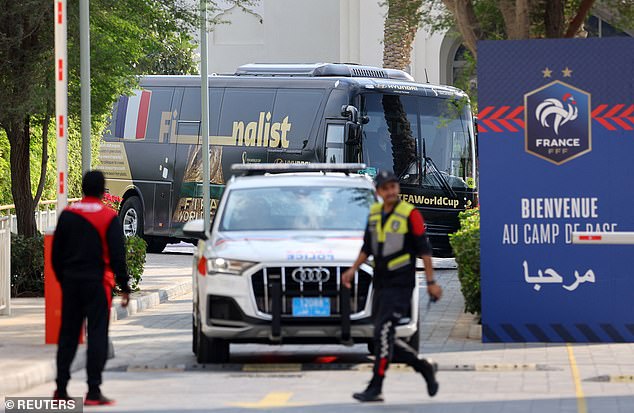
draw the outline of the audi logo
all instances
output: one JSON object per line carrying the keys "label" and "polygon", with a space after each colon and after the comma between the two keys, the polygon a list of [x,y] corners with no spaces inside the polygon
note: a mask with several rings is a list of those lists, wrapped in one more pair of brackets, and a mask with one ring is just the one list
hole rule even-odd
{"label": "audi logo", "polygon": [[318,268],[305,268],[301,267],[292,271],[291,275],[292,279],[298,283],[324,283],[328,281],[330,277],[330,272],[328,269],[320,267]]}

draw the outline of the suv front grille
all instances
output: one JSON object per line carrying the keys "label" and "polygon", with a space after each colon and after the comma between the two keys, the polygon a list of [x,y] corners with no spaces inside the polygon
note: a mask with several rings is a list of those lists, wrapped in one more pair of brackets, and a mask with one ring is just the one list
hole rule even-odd
{"label": "suv front grille", "polygon": [[[292,297],[330,297],[330,318],[338,318],[341,313],[340,290],[344,288],[340,281],[341,275],[348,267],[326,266],[309,266],[299,267],[266,267],[253,274],[251,280],[258,311],[270,315],[273,307],[272,298],[273,294],[272,285],[277,282],[281,284],[282,290],[282,298],[281,315],[289,317],[293,315],[292,306]],[[372,281],[372,275],[360,269],[353,282],[350,294],[350,314],[360,313],[365,308],[368,298]],[[326,269],[329,273],[329,277],[325,282],[311,281],[302,283],[295,280],[292,275],[296,269]]]}

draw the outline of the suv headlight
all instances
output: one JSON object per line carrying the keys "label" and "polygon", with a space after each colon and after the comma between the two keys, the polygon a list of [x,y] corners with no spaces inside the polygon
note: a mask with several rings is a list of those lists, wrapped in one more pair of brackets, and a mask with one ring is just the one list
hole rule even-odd
{"label": "suv headlight", "polygon": [[207,260],[207,273],[218,273],[236,275],[240,275],[249,268],[256,264],[255,263],[246,261],[233,260],[221,258],[211,258]]}

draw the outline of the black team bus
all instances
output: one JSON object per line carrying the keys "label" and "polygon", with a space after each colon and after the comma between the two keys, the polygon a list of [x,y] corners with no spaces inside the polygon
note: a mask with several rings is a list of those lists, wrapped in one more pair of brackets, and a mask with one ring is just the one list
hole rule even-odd
{"label": "black team bus", "polygon": [[[400,178],[402,198],[418,207],[424,216],[436,256],[451,256],[448,235],[459,228],[458,212],[477,204],[476,150],[473,120],[467,95],[454,87],[416,83],[411,76],[402,71],[346,64],[250,64],[239,67],[234,75],[211,75],[209,83],[210,121],[211,209],[215,210],[230,172],[231,165],[237,163],[282,163],[345,162],[364,163],[369,167],[359,172],[374,176],[381,169],[393,170]],[[122,198],[120,213],[126,236],[141,235],[148,241],[149,251],[160,252],[167,243],[183,238],[182,227],[189,220],[202,218],[202,158],[200,78],[195,76],[148,76],[140,79],[140,88],[130,96],[121,96],[116,104],[100,150],[101,168],[107,176],[108,192]],[[258,211],[244,211],[256,215]]]}

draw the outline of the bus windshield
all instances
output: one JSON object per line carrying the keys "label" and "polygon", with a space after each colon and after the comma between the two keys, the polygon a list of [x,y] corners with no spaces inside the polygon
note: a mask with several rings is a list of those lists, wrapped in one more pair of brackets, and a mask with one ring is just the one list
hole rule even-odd
{"label": "bus windshield", "polygon": [[471,190],[475,188],[475,177],[472,122],[469,105],[462,101],[444,98],[419,96],[407,96],[371,93],[362,95],[362,115],[367,117],[368,121],[363,127],[362,151],[364,163],[378,171],[385,169],[393,171],[400,179],[402,184],[418,185],[425,188],[445,190],[451,192],[455,190]]}

